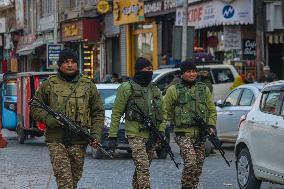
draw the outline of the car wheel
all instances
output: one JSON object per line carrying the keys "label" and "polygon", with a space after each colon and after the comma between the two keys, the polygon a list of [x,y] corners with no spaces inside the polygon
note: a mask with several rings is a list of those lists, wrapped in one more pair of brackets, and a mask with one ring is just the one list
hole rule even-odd
{"label": "car wheel", "polygon": [[167,155],[168,155],[166,149],[164,148],[160,148],[162,149],[156,149],[156,152],[158,159],[166,159]]}
{"label": "car wheel", "polygon": [[251,157],[248,149],[247,148],[243,148],[245,149],[242,149],[237,158],[237,179],[240,189],[259,189],[261,184],[261,180],[258,180],[255,176],[253,168],[252,163]]}
{"label": "car wheel", "polygon": [[93,151],[93,157],[96,159],[103,159],[104,157],[104,153],[99,149],[97,149]]}
{"label": "car wheel", "polygon": [[205,155],[207,158],[210,154],[212,150],[212,146],[210,140],[209,142],[207,138],[206,140],[205,145]]}

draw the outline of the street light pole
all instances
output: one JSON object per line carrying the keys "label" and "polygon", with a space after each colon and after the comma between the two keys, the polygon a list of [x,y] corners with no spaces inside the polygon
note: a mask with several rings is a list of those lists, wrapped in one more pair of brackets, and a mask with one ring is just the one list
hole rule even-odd
{"label": "street light pole", "polygon": [[54,0],[54,29],[53,33],[54,41],[53,39],[54,43],[55,44],[56,44],[58,39],[58,24],[57,26],[58,22],[58,0]]}
{"label": "street light pole", "polygon": [[262,69],[261,69],[264,63],[264,53],[263,34],[263,0],[257,0],[255,1],[256,11],[256,68],[257,80],[259,80],[262,74]]}
{"label": "street light pole", "polygon": [[182,61],[186,60],[187,58],[187,29],[188,13],[188,0],[183,0],[183,20],[182,37]]}

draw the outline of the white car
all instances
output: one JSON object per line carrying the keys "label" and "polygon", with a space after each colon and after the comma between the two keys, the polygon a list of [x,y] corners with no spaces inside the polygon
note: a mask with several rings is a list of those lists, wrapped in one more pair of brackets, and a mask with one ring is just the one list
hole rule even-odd
{"label": "white car", "polygon": [[237,179],[240,189],[259,189],[262,181],[268,181],[273,183],[284,184],[284,80],[270,83],[265,86],[248,114],[242,117],[240,121],[239,134],[235,146],[235,150],[237,173]]}
{"label": "white car", "polygon": [[218,101],[216,105],[217,115],[217,122],[216,124],[217,134],[219,138],[222,142],[230,142],[235,143],[238,135],[238,127],[241,116],[245,114],[251,109],[253,104],[260,93],[261,89],[264,87],[265,83],[255,83],[249,84],[241,85],[231,91],[226,97],[223,101]]}
{"label": "white car", "polygon": [[[214,101],[216,101],[224,98],[228,93],[230,89],[230,87],[233,83],[236,77],[240,76],[239,75],[236,70],[232,65],[224,64],[207,64],[201,65],[197,64],[198,71],[199,70],[205,70],[209,72],[211,80],[213,84],[213,93]],[[153,74],[153,78],[152,80],[161,90],[162,91],[172,82],[174,78],[180,74],[180,68],[166,68],[162,69],[154,70]]]}

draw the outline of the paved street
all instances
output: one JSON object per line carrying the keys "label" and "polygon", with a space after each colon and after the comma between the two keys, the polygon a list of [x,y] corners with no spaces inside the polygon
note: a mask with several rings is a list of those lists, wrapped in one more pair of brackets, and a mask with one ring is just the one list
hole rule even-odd
{"label": "paved street", "polygon": [[[13,132],[4,131],[4,135],[6,135],[9,141],[9,146],[4,149],[0,149],[0,189],[21,189],[25,188],[30,189],[56,189],[56,184],[49,159],[47,148],[43,141],[43,138],[30,139],[23,145],[18,144],[16,136]],[[114,160],[95,160],[92,156],[92,152],[89,148],[85,164],[84,174],[79,184],[79,189],[109,189],[113,188],[120,189],[126,189],[131,188],[131,179],[134,168],[132,161],[128,154],[124,153],[120,153],[118,157]],[[226,164],[218,153],[216,155],[212,155],[206,159],[201,179],[200,188],[205,189],[237,189],[236,173],[234,165],[230,169]],[[169,157],[165,160],[154,159],[151,168],[152,189],[178,189],[180,186],[180,181],[181,169],[177,170]],[[264,183],[261,188],[264,189],[282,189],[284,186],[275,185],[267,183]],[[233,146],[225,148],[227,159],[233,159]],[[178,153],[178,149],[175,143],[171,143],[174,152],[178,161],[181,160]]]}

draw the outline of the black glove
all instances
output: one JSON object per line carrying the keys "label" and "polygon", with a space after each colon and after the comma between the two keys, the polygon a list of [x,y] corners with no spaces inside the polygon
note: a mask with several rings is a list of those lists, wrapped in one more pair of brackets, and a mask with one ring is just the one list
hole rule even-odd
{"label": "black glove", "polygon": [[165,132],[161,131],[159,131],[160,136],[164,139],[165,139]]}
{"label": "black glove", "polygon": [[109,140],[109,145],[108,145],[110,150],[115,151],[115,149],[117,145],[117,138],[115,137],[110,137]]}

